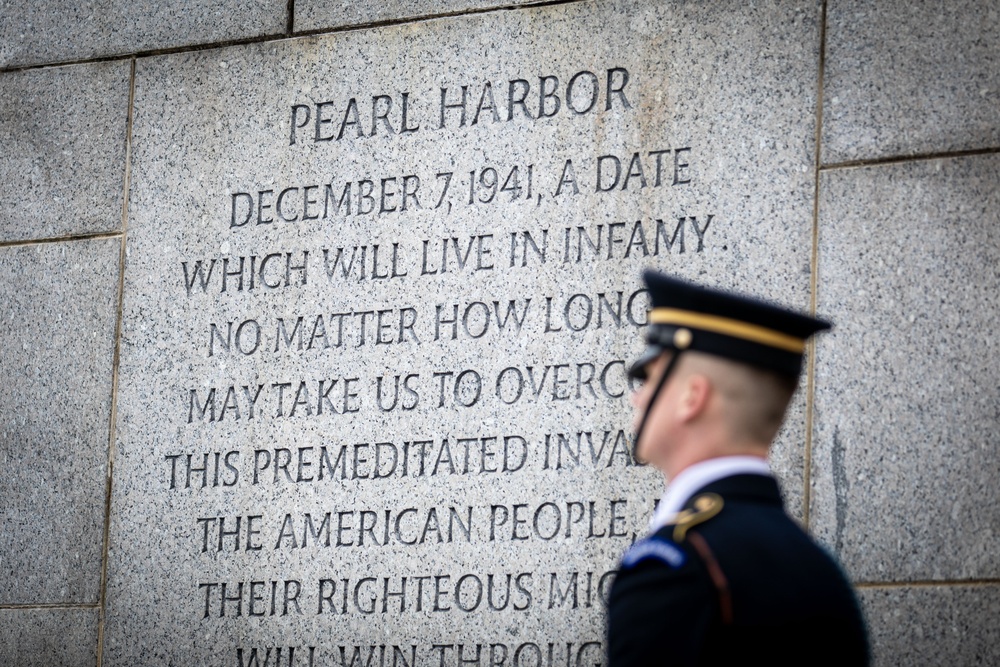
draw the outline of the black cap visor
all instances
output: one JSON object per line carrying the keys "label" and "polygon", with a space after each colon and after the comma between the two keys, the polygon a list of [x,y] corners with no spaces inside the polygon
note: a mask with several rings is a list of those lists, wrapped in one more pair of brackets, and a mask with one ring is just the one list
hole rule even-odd
{"label": "black cap visor", "polygon": [[649,344],[641,354],[629,367],[627,371],[628,377],[632,379],[644,380],[648,377],[647,367],[667,350],[661,346],[654,344]]}

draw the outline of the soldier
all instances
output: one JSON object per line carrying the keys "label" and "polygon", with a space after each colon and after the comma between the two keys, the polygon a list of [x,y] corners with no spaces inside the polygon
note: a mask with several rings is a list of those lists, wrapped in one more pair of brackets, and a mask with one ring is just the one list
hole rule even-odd
{"label": "soldier", "polygon": [[807,338],[830,327],[828,323],[760,301],[704,288],[649,271],[644,274],[652,303],[647,334],[648,348],[628,372],[645,383],[635,395],[637,457],[661,470],[669,484],[651,520],[650,534],[626,551],[610,594],[608,640],[609,666],[658,665],[867,665],[869,659],[865,627],[853,591],[837,564],[785,513],[779,489],[765,459],[797,384]]}

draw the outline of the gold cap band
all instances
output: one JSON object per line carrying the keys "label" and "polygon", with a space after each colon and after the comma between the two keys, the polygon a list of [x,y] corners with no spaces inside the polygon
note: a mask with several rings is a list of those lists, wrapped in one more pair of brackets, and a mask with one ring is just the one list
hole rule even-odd
{"label": "gold cap band", "polygon": [[805,351],[805,340],[767,328],[728,318],[683,310],[666,308],[655,308],[649,312],[649,323],[654,324],[661,324],[688,327],[725,335],[800,354]]}

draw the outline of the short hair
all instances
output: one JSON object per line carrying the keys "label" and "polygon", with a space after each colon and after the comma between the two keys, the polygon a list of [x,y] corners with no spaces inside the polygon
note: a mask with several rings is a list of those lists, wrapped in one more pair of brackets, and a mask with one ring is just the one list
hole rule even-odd
{"label": "short hair", "polygon": [[798,385],[798,378],[736,361],[690,351],[683,356],[691,356],[690,373],[703,373],[711,380],[714,389],[727,401],[726,418],[734,434],[761,443],[770,444],[778,433],[791,400]]}

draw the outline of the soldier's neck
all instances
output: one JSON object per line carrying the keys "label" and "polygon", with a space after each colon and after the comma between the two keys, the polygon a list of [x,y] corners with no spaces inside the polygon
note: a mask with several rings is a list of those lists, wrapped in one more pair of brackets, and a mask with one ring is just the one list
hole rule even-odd
{"label": "soldier's neck", "polygon": [[684,446],[678,447],[673,456],[667,459],[661,469],[667,483],[686,469],[693,465],[713,459],[731,456],[750,456],[766,460],[770,445],[752,441],[736,441],[723,437],[693,439]]}

